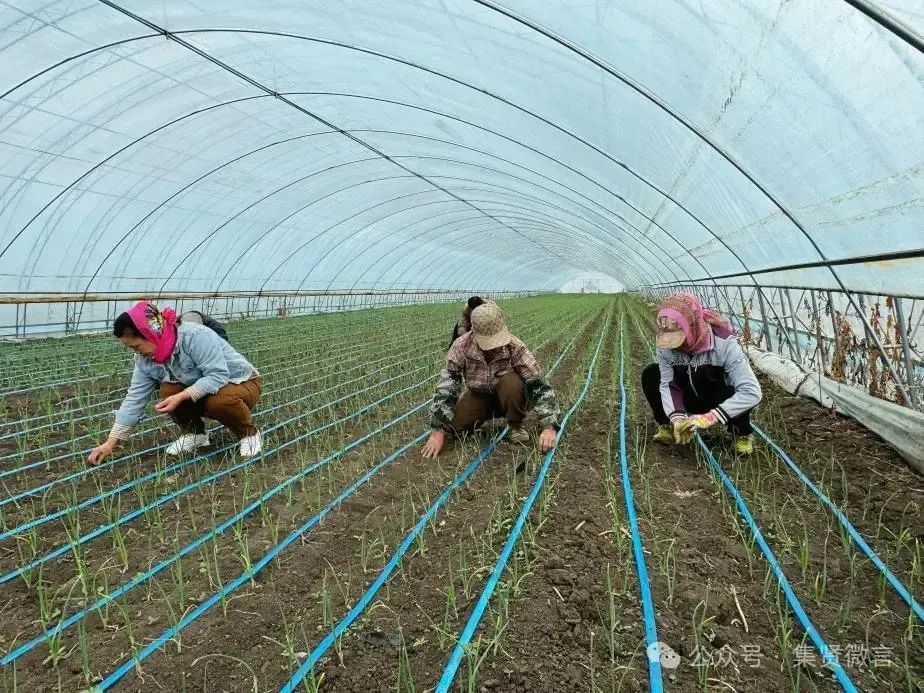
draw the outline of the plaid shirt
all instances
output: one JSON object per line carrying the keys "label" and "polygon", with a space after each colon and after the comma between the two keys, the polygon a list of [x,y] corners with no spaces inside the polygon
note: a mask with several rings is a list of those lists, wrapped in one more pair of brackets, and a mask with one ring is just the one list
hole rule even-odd
{"label": "plaid shirt", "polygon": [[513,336],[510,343],[499,349],[491,363],[487,363],[483,353],[475,340],[473,332],[469,332],[455,341],[447,356],[445,366],[440,375],[436,394],[430,409],[432,427],[450,430],[456,404],[463,389],[463,381],[472,391],[484,393],[494,392],[501,377],[510,373],[516,373],[523,379],[527,396],[527,402],[533,406],[543,427],[557,426],[559,413],[554,391],[543,377],[538,362],[522,341]]}

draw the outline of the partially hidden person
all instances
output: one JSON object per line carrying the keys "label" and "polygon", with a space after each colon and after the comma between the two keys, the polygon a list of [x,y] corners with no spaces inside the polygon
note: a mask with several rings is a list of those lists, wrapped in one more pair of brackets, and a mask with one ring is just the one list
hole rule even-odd
{"label": "partially hidden person", "polygon": [[207,327],[213,331],[224,340],[230,342],[228,335],[224,326],[219,320],[209,315],[197,310],[191,310],[183,313],[180,317],[180,323],[192,323],[201,324]]}
{"label": "partially hidden person", "polygon": [[750,422],[750,413],[762,400],[762,390],[745,354],[735,336],[732,326],[716,312],[704,307],[694,295],[687,293],[676,293],[667,297],[658,307],[656,322],[656,363],[647,366],[642,373],[642,388],[658,425],[654,441],[667,444],[690,444],[695,433],[718,425],[725,426],[734,437],[734,448],[739,454],[750,455],[753,451],[753,429]]}
{"label": "partially hidden person", "polygon": [[131,429],[141,419],[148,399],[158,389],[160,398],[154,407],[155,411],[169,415],[179,427],[181,435],[165,450],[170,455],[181,455],[211,444],[202,419],[209,418],[220,422],[238,439],[240,456],[249,458],[262,452],[262,437],[251,416],[261,394],[262,380],[257,370],[224,339],[204,325],[180,320],[171,308],[158,309],[152,302],[140,301],[113,322],[113,335],[134,352],[134,370],[129,388],[115,416],[115,422],[106,441],[92,451],[87,461],[92,465],[98,464],[111,455],[120,442],[130,437]]}
{"label": "partially hidden person", "polygon": [[471,310],[471,330],[455,340],[447,356],[430,409],[432,432],[423,449],[423,457],[434,458],[443,450],[447,437],[471,432],[483,423],[497,417],[505,417],[509,429],[508,438],[510,442],[526,445],[531,441],[530,433],[523,427],[528,410],[533,409],[538,417],[540,430],[539,445],[544,452],[555,447],[559,426],[560,412],[554,391],[542,374],[539,363],[523,342],[509,332],[502,310],[492,302],[487,302]]}
{"label": "partially hidden person", "polygon": [[471,314],[474,309],[490,301],[488,301],[479,296],[471,296],[468,300],[457,321],[454,328],[450,344],[450,348],[458,338],[467,333],[471,330]]}

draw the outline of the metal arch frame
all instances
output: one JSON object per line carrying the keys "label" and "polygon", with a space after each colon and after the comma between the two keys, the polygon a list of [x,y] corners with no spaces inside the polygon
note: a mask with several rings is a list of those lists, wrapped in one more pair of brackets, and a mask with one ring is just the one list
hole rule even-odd
{"label": "metal arch frame", "polygon": [[[827,257],[813,237],[789,209],[762,183],[711,137],[656,95],[589,51],[544,27],[501,6],[491,0],[470,0],[475,3],[502,15],[553,41],[612,76],[662,110],[735,168],[781,212],[799,231],[809,243],[861,318],[867,333],[875,342],[883,364],[889,371],[907,402],[911,398],[893,366],[884,353],[884,347],[861,309],[857,304],[836,270],[829,262]],[[735,254],[744,269],[749,272],[747,265]],[[759,285],[752,275],[752,283]]]}
{"label": "metal arch frame", "polygon": [[214,173],[246,157],[278,145],[325,134],[331,134],[326,132],[318,132],[300,135],[273,142],[248,151],[223,163],[198,177],[186,184],[159,203],[146,214],[135,224],[112,246],[107,254],[100,263],[88,281],[82,293],[86,296],[89,292],[92,284],[106,263],[120,246],[145,222],[171,201]]}
{"label": "metal arch frame", "polygon": [[920,52],[924,52],[924,39],[911,28],[894,18],[884,10],[865,0],[843,0],[847,3]]}
{"label": "metal arch frame", "polygon": [[[640,86],[632,82],[588,52],[545,29],[485,0],[473,0],[480,4],[496,11],[544,35],[600,67],[638,92],[689,129],[742,173],[795,224],[814,248],[821,259],[826,260],[825,256],[818,245],[805,229],[785,207],[748,173],[728,154],[707,136],[656,97]],[[215,59],[177,36],[181,32],[171,33],[121,8],[108,0],[99,1],[161,33],[167,38],[177,41],[195,53],[221,66],[264,91],[273,95],[301,111],[327,125],[331,124],[273,92],[239,72]],[[709,231],[720,244],[730,252],[747,271],[748,267],[723,239]],[[828,268],[837,283],[853,303],[853,298],[836,271],[830,265]],[[288,35],[283,32],[253,32],[244,31],[240,33],[278,33],[278,35]],[[663,191],[659,190],[665,198],[670,199],[691,214]],[[878,343],[878,338],[868,325],[865,326]],[[9,245],[0,252],[0,257],[7,251]],[[632,171],[624,164],[616,161],[628,171]],[[886,361],[885,365],[892,371],[891,364]],[[865,319],[858,307],[856,307],[860,315]],[[10,243],[19,237],[18,233]],[[363,145],[369,147],[366,143],[359,141]],[[753,283],[758,283],[752,277]],[[483,89],[482,93],[489,93]],[[699,224],[703,223],[696,219]]]}
{"label": "metal arch frame", "polygon": [[[514,175],[510,173],[475,163],[433,156],[419,156],[393,155],[393,158],[412,158],[447,162],[491,171],[505,177],[512,178],[547,191],[559,196],[570,203],[585,209],[590,213],[598,216],[625,233],[630,238],[635,241],[638,247],[646,250],[662,263],[668,272],[678,278],[677,274],[663,261],[660,256],[647,249],[644,243],[638,243],[637,239],[631,233],[617,222],[607,219],[600,213],[590,209],[560,192],[546,188],[535,182]],[[589,200],[608,213],[613,215],[640,233],[639,229],[626,220],[620,215],[610,210],[601,204],[564,185],[528,168],[484,151],[469,147],[447,140],[438,140],[444,143],[460,147],[486,156],[495,158],[528,171],[553,182],[581,197]],[[240,255],[231,266],[216,286],[216,292],[238,262],[254,247],[279,226],[279,222],[272,226],[261,236],[255,240],[250,248]],[[364,129],[363,132],[384,133],[424,139],[436,139],[412,133]],[[596,226],[616,240],[625,244],[632,252],[637,252],[632,244],[627,243],[610,232],[606,232],[602,227]],[[690,278],[690,274],[674,259],[674,264]],[[283,222],[295,214],[295,213],[284,218]],[[445,176],[434,175],[433,178],[440,178]],[[302,207],[299,211],[304,209],[314,203]],[[685,249],[683,245],[679,244],[681,248]]]}
{"label": "metal arch frame", "polygon": [[[421,275],[421,280],[425,283],[432,282],[434,277],[445,271],[445,259],[461,251],[457,249],[444,247],[436,257],[431,259],[431,266],[426,275]],[[506,238],[492,241],[492,252],[512,250],[519,256],[523,256],[523,244]],[[511,216],[511,218],[525,228],[537,233],[546,232],[555,235],[555,226],[527,219],[524,221],[517,217]],[[447,284],[470,276],[475,270],[471,268],[470,263],[460,263],[458,269],[446,276],[445,280]],[[400,280],[422,261],[427,260],[426,256],[422,256],[402,269],[392,282],[391,286],[397,285]],[[506,275],[511,273],[510,265],[506,265],[497,269],[495,275],[489,275],[491,281],[498,281],[497,277]],[[598,267],[592,258],[589,265],[602,273],[608,274],[607,267]],[[483,235],[491,232],[491,228],[474,231],[473,236]],[[478,257],[468,245],[463,251],[467,256]],[[527,262],[533,265],[533,259],[529,258],[527,253],[526,259],[519,259],[519,263]],[[640,276],[633,270],[626,272],[627,276],[636,278]],[[572,273],[568,276],[576,276],[580,273]],[[567,245],[562,244],[562,247],[567,249]]]}
{"label": "metal arch frame", "polygon": [[[471,230],[477,227],[483,227],[490,224],[491,226],[487,229],[481,230],[488,231],[498,228],[493,221],[477,217],[467,217],[469,218],[457,219],[431,228],[430,231],[435,232],[454,224],[467,223],[467,230]],[[380,283],[387,269],[380,272],[375,280],[370,282],[370,286]],[[409,264],[411,268],[425,259],[426,255],[422,255],[413,262]],[[527,224],[518,224],[522,228],[528,229],[531,227]],[[428,218],[431,220],[443,215],[434,215]],[[354,290],[359,280],[358,279],[353,285]],[[390,286],[394,287],[395,282],[394,280]]]}
{"label": "metal arch frame", "polygon": [[[375,259],[373,263],[364,269],[362,274],[359,275],[353,284],[354,288],[370,270],[387,257],[401,248],[405,245],[413,242],[424,236],[432,234],[435,229],[428,229],[419,234],[406,238],[400,243]],[[490,201],[490,204],[506,204],[512,208],[527,211],[533,214],[545,216],[554,219],[551,215],[545,215],[537,209],[530,207],[520,207],[504,202],[498,202]],[[431,243],[438,241],[444,241],[456,232],[455,230],[442,235],[419,244],[418,248],[422,248]],[[369,249],[381,241],[391,237],[392,233],[379,239],[375,243],[363,247],[363,249],[359,254],[355,256],[351,262],[354,261]],[[351,265],[348,263],[340,268],[328,283],[328,289],[332,286],[334,281],[339,277],[341,272]],[[583,233],[578,227],[566,222],[556,219],[556,226],[566,225],[577,233]],[[495,189],[488,189],[465,187],[464,190],[472,190],[478,192],[485,192],[491,194],[496,193]],[[467,182],[479,183],[482,181],[472,181],[468,179],[461,178],[457,178],[450,176],[436,176],[439,178],[444,178],[452,180],[459,180]],[[529,195],[521,194],[516,191],[512,191],[514,199],[520,200],[521,197],[527,197],[534,200],[539,199]],[[555,205],[545,205],[553,208],[568,214],[575,214],[571,211]],[[626,247],[641,259],[641,255],[634,247],[627,243],[623,242]],[[597,237],[591,232],[590,237],[596,241],[602,243],[606,242],[604,238]],[[602,230],[606,233],[605,229],[594,223],[578,217],[580,219]],[[614,268],[606,267],[599,270],[610,275]],[[405,230],[410,227],[406,226],[393,232],[397,233]],[[630,273],[620,266],[620,269],[628,274]],[[509,190],[505,188],[500,189]]]}
{"label": "metal arch frame", "polygon": [[[641,256],[636,247],[647,250],[659,262],[663,265],[668,273],[672,274],[679,281],[678,275],[665,263],[661,257],[651,251],[644,245],[635,246],[634,244],[628,243],[617,235],[612,233],[596,223],[589,220],[585,221],[600,229],[605,235],[622,244],[630,251]],[[399,244],[381,255],[359,275],[354,283],[354,287],[365,275],[369,271],[385,258],[406,245],[432,232],[428,230],[417,235],[405,239]],[[362,250],[347,264],[343,265],[329,282],[329,287],[337,277],[362,256],[372,248],[393,236],[398,230],[376,239],[373,243],[363,246]],[[490,188],[483,192],[493,192],[497,190],[503,190],[517,197],[525,197],[540,202],[544,202],[535,196],[505,186],[489,184]],[[431,174],[433,178],[455,181],[460,181],[468,183],[485,184],[484,181],[466,178]],[[574,212],[550,203],[544,203],[548,206],[573,215]],[[590,213],[602,217],[600,214],[588,208],[581,206]],[[536,185],[541,189],[556,194],[548,188]],[[624,230],[617,223],[617,229]],[[525,179],[518,179],[528,183]],[[477,188],[470,188],[477,191]],[[403,227],[402,231],[408,227]],[[604,218],[604,222],[608,221]]]}
{"label": "metal arch frame", "polygon": [[[559,224],[553,224],[546,221],[510,212],[510,218],[516,222],[537,230],[547,230],[560,228]],[[422,253],[417,259],[403,267],[401,271],[392,281],[389,287],[394,288],[403,277],[421,262],[428,258]],[[441,255],[431,261],[436,269],[433,271],[442,271],[442,263],[447,256],[461,249],[450,246],[443,246]],[[468,238],[472,239],[476,236],[493,231],[489,228],[470,233]],[[625,274],[639,278],[634,267]],[[609,273],[609,268],[601,267],[598,270],[604,273]],[[522,253],[522,244],[514,244],[509,247],[517,247]],[[469,246],[464,246],[464,251],[470,254]],[[496,248],[498,244],[493,244],[491,248]],[[534,210],[527,210],[530,214]]]}
{"label": "metal arch frame", "polygon": [[[452,76],[398,57],[345,43],[285,32],[238,29],[198,29],[168,32],[149,22],[127,12],[107,0],[98,0],[128,15],[150,27],[156,27],[159,34],[177,41],[197,54],[219,65],[248,82],[253,83],[249,78],[208,55],[178,37],[182,34],[233,33],[268,35],[284,38],[290,38],[334,46],[367,54],[404,65],[450,81],[488,96],[548,125],[554,129],[583,144],[624,170],[682,210],[731,254],[745,270],[749,271],[747,266],[722,238],[682,204],[652,182],[615,157],[576,134],[531,111],[500,96]],[[283,94],[269,91],[257,83],[254,85],[267,91],[266,95],[273,96],[298,109],[304,111],[301,107],[287,99]],[[329,127],[336,129],[332,124],[322,121]],[[260,98],[256,96],[248,98]]]}
{"label": "metal arch frame", "polygon": [[[333,251],[339,248],[347,241],[365,230],[374,224],[380,223],[384,219],[406,211],[431,204],[437,204],[445,201],[435,201],[435,202],[405,207],[390,213],[367,224],[355,230],[348,236],[340,240],[317,259],[304,276],[301,282],[295,290],[300,290],[309,276]],[[365,212],[398,199],[426,193],[431,191],[423,191],[412,193],[378,203],[352,215],[325,230],[319,234],[317,234],[290,253],[286,258],[269,276],[271,277],[279,268],[305,249],[307,246],[317,238],[343,223]],[[489,216],[499,222],[502,227],[507,225],[498,219],[496,215]],[[539,242],[532,239],[532,242],[539,244]],[[482,200],[477,200],[480,204]],[[569,248],[572,253],[573,249]],[[265,286],[265,282],[261,289]]]}
{"label": "metal arch frame", "polygon": [[[383,151],[348,131],[341,128],[328,119],[298,104],[266,86],[262,83],[210,54],[197,46],[187,41],[178,32],[171,32],[144,18],[120,6],[111,0],[99,0],[97,1],[152,29],[163,33],[164,37],[177,43],[186,49],[248,83],[260,91],[272,96],[282,103],[300,112],[324,126],[335,130],[345,138],[366,149],[409,174],[416,176],[422,181],[451,197],[455,196],[425,176],[407,167],[391,158]],[[480,211],[476,206],[463,198],[456,197],[458,201]],[[571,264],[568,258],[559,256],[560,260],[566,264]],[[547,253],[555,254],[550,250],[545,249]]]}
{"label": "metal arch frame", "polygon": [[[527,222],[537,234],[544,232],[556,237],[561,236],[568,238],[572,237],[567,233],[563,234],[554,230],[564,227],[568,229],[568,225],[557,222],[553,217],[549,217],[551,221],[524,216],[528,214],[536,214],[541,217],[548,216],[527,208],[514,208],[519,211],[511,212],[504,210],[498,211],[498,216],[511,219],[517,223]],[[602,273],[612,275],[612,270],[604,264],[596,264],[600,261],[592,254],[589,259],[591,266]],[[434,263],[434,272],[440,271],[440,266],[447,255],[459,249],[450,247],[445,249],[439,260]],[[632,265],[628,266],[632,269],[624,270],[626,276],[633,277],[637,280],[644,276],[639,274]],[[468,252],[474,243],[474,237],[484,234],[488,230],[481,230],[470,235],[470,244],[463,246]],[[523,244],[514,244],[511,246],[519,249],[519,255],[523,253]],[[499,243],[492,240],[492,248],[497,247]],[[570,246],[563,244],[565,250]]]}
{"label": "metal arch frame", "polygon": [[[263,30],[210,28],[184,30],[164,33],[174,40],[182,41],[179,36],[189,34],[224,33],[235,33],[263,35],[294,39],[342,48],[370,55],[413,68],[449,81],[487,96],[548,125],[596,152],[672,203],[724,247],[746,272],[750,271],[747,265],[735,251],[717,234],[689,209],[660,187],[625,163],[601,148],[582,137],[536,113],[488,90],[442,72],[393,55],[353,45],[348,43],[287,32]],[[300,107],[284,98],[281,93],[272,94],[302,111]],[[193,51],[215,62],[215,59],[193,46]],[[250,79],[232,68],[228,68],[243,79]],[[97,0],[107,5],[114,6],[111,0]]]}
{"label": "metal arch frame", "polygon": [[[698,130],[691,124],[652,94],[633,82],[592,54],[537,24],[515,14],[508,10],[486,0],[472,0],[542,34],[596,65],[621,81],[636,91],[683,124],[712,148],[719,153],[742,173],[779,207],[779,203],[748,174],[726,153],[718,148],[714,142]],[[273,35],[317,42],[359,51],[410,66],[478,90],[514,107],[519,108],[518,106],[484,90],[478,88],[439,72],[387,54],[339,42],[326,40],[285,32],[260,31],[241,29],[230,30],[222,29],[204,29],[188,30],[170,33],[125,11],[106,0],[99,0],[111,7],[129,15],[148,26],[157,29],[157,34],[176,40],[176,34],[215,32],[250,33]],[[62,64],[78,57],[82,57],[95,51],[136,40],[140,40],[153,37],[151,35],[141,35],[102,47],[98,47],[75,56],[63,60],[39,73],[42,74]],[[730,252],[748,272],[747,266],[735,252],[705,226],[703,227]],[[787,211],[782,208],[780,209],[799,227],[813,245],[814,241]],[[543,121],[578,139],[582,139],[547,121]],[[4,96],[35,77],[36,75],[24,81],[4,94]],[[602,154],[610,158],[608,154],[585,142],[589,146],[594,148]],[[834,273],[839,285],[842,285],[838,276]],[[668,199],[672,199],[663,192],[659,191]],[[614,161],[614,163],[624,166],[621,162]],[[708,281],[708,279],[701,279],[700,281]],[[0,252],[0,257],[4,253]]]}

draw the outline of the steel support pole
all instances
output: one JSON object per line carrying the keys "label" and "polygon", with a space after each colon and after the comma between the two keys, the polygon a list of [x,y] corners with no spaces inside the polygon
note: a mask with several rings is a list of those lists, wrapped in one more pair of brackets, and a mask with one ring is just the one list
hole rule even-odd
{"label": "steel support pole", "polygon": [[762,330],[765,341],[766,349],[769,351],[774,351],[769,329],[769,325],[763,293],[760,288],[761,287],[755,286],[758,295],[759,305],[761,313],[761,320]]}
{"label": "steel support pole", "polygon": [[793,331],[793,338],[795,346],[796,355],[799,363],[803,365],[803,361],[801,347],[799,343],[799,332],[794,309],[791,297],[791,292],[788,287],[785,291],[790,320]]}
{"label": "steel support pole", "polygon": [[901,298],[894,297],[893,304],[896,321],[899,329],[906,380],[907,385],[912,398],[907,405],[913,409],[918,409],[916,397],[917,393],[915,382],[915,373],[909,344],[910,336],[907,331]]}
{"label": "steel support pole", "polygon": [[810,297],[814,321],[815,319],[816,339],[816,346],[819,356],[819,363],[821,367],[821,373],[827,373],[827,361],[826,352],[821,329],[821,322],[818,310],[817,301],[814,288],[810,292]]}

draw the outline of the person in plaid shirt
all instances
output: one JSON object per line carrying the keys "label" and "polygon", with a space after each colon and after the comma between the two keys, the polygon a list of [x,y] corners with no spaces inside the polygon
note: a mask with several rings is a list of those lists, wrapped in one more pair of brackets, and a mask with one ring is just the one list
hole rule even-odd
{"label": "person in plaid shirt", "polygon": [[529,433],[522,427],[528,408],[535,409],[541,429],[539,444],[544,453],[556,444],[560,413],[554,391],[543,376],[538,362],[522,341],[508,332],[502,310],[493,302],[486,302],[471,311],[471,330],[455,340],[447,356],[430,409],[432,433],[423,449],[423,457],[434,458],[443,450],[447,433],[457,435],[471,431],[480,424],[497,416],[505,416],[510,430],[508,435],[511,442],[525,444],[530,441]]}

